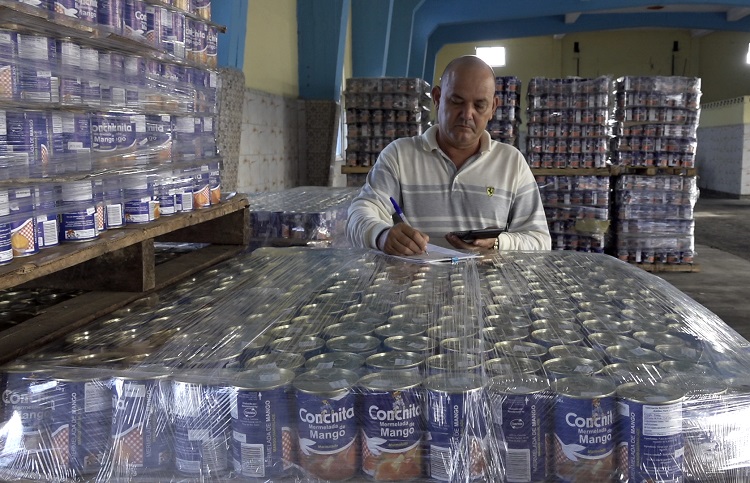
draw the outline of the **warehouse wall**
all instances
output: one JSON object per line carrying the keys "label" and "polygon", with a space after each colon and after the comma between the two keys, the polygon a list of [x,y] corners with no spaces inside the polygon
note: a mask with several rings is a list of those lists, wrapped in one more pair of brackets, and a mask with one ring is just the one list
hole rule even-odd
{"label": "warehouse wall", "polygon": [[303,103],[298,100],[299,91],[297,69],[297,0],[253,0],[249,3],[244,65],[245,90],[242,102],[242,128],[236,186],[239,192],[275,191],[296,186],[301,172],[300,165],[304,148],[304,114]]}

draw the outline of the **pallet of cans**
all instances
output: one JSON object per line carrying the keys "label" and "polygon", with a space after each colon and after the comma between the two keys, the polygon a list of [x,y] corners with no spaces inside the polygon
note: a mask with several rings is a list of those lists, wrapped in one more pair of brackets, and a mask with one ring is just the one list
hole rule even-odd
{"label": "pallet of cans", "polygon": [[609,244],[610,208],[610,178],[603,176],[553,176],[537,175],[536,180],[541,194],[552,242],[553,249],[603,253]]}
{"label": "pallet of cans", "polygon": [[697,145],[697,130],[700,112],[701,84],[700,78],[672,76],[642,77],[627,76],[617,79],[615,96],[616,102],[616,136],[614,140],[614,163],[621,166],[694,168]]}
{"label": "pallet of cans", "polygon": [[353,188],[336,188],[307,186],[274,192],[265,192],[249,194],[250,218],[252,247],[282,245],[302,245],[333,246],[342,247],[347,245],[345,231],[348,207],[358,191]]}
{"label": "pallet of cans", "polygon": [[380,152],[394,139],[420,135],[430,124],[429,119],[431,96],[429,83],[418,78],[353,78],[347,79],[344,95],[347,129],[346,166],[373,166]]}
{"label": "pallet of cans", "polygon": [[227,480],[354,481],[641,482],[746,481],[750,476],[750,424],[745,416],[750,398],[750,344],[705,308],[659,278],[606,255],[579,252],[503,253],[453,264],[423,266],[362,250],[265,247],[224,262],[157,295],[139,300],[1,368],[4,410],[0,433],[0,478],[6,481],[222,481]]}
{"label": "pallet of cans", "polygon": [[521,80],[514,76],[499,76],[495,78],[496,82],[495,96],[499,99],[499,105],[496,111],[493,119],[488,122],[487,127],[492,139],[518,147],[518,141],[519,127],[521,123],[520,110]]}
{"label": "pallet of cans", "polygon": [[613,115],[612,80],[608,75],[592,79],[575,77],[558,79],[535,77],[530,80],[527,91],[527,121],[526,156],[531,168],[601,168],[609,165]]}
{"label": "pallet of cans", "polygon": [[618,179],[615,189],[615,201],[614,205],[616,238],[616,254],[621,260],[646,265],[662,264],[677,265],[689,265],[694,263],[694,237],[695,223],[693,209],[699,195],[695,176],[662,175],[651,176],[641,175],[622,175]]}

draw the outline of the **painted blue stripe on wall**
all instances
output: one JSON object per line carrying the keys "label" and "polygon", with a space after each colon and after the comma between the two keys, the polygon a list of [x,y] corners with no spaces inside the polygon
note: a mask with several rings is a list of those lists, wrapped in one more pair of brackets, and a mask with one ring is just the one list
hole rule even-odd
{"label": "painted blue stripe on wall", "polygon": [[219,67],[231,67],[242,70],[244,63],[244,54],[247,26],[248,0],[222,0],[212,2],[212,21],[227,27],[227,32],[219,34],[217,58]]}

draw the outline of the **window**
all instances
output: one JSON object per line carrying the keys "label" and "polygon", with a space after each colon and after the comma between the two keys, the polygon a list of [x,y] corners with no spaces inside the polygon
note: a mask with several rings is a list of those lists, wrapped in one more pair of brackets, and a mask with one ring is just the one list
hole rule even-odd
{"label": "window", "polygon": [[748,52],[747,54],[746,61],[749,65],[750,63],[750,42],[748,46]]}
{"label": "window", "polygon": [[501,67],[506,65],[505,47],[476,47],[476,55],[486,62],[488,64],[493,67]]}

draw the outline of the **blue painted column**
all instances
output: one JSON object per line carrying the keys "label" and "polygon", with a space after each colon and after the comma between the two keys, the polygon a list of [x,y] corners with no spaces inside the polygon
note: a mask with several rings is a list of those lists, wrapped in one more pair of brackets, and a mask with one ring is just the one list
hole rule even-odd
{"label": "blue painted column", "polygon": [[391,21],[394,4],[394,0],[352,0],[352,77],[381,77],[385,75],[389,36],[391,28]]}
{"label": "blue painted column", "polygon": [[396,0],[393,4],[388,42],[385,75],[391,77],[408,77],[408,69],[409,51],[412,33],[412,24],[415,10],[419,4],[424,0]]}
{"label": "blue painted column", "polygon": [[244,52],[247,24],[248,0],[222,0],[212,2],[212,21],[226,27],[228,31],[219,34],[218,41],[218,50],[217,54],[219,67],[232,67],[242,70],[244,62]]}
{"label": "blue painted column", "polygon": [[304,100],[328,100],[339,101],[342,81],[347,26],[351,4],[351,0],[297,0],[299,95]]}

